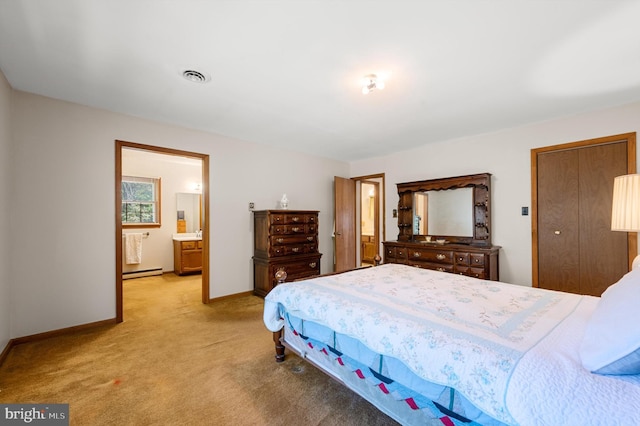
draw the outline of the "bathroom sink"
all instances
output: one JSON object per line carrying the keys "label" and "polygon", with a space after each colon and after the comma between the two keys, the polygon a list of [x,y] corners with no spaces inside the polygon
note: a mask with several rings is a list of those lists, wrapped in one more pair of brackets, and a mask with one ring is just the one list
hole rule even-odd
{"label": "bathroom sink", "polygon": [[202,237],[196,235],[198,234],[194,233],[181,233],[179,234],[173,234],[173,240],[180,241],[202,240]]}

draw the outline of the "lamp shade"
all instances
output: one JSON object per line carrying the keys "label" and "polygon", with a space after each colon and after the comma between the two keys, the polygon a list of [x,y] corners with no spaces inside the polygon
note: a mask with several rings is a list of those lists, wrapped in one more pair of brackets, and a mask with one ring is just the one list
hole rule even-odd
{"label": "lamp shade", "polygon": [[611,229],[617,231],[635,232],[640,231],[640,174],[631,174],[616,177],[614,181],[612,211]]}

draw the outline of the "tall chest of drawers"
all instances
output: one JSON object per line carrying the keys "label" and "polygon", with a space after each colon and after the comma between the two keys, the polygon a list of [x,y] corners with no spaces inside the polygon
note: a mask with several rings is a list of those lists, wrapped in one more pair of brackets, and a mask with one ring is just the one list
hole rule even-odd
{"label": "tall chest of drawers", "polygon": [[262,210],[254,212],[254,254],[253,258],[254,276],[254,294],[263,297],[277,284],[275,276],[279,269],[287,273],[286,281],[291,281],[320,274],[320,260],[322,255],[318,250],[318,211],[296,210]]}
{"label": "tall chest of drawers", "polygon": [[470,276],[482,279],[498,281],[499,277],[499,266],[498,262],[499,246],[481,247],[459,244],[433,244],[414,242],[383,242],[384,250],[384,263],[399,263],[417,267]]}

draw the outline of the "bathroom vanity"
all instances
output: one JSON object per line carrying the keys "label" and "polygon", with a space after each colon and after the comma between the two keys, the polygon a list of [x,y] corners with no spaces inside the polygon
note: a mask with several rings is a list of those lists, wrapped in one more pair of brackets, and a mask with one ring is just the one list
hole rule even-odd
{"label": "bathroom vanity", "polygon": [[189,233],[187,234],[178,234],[173,236],[174,256],[174,272],[178,275],[183,275],[202,272],[202,249],[203,247],[202,238]]}

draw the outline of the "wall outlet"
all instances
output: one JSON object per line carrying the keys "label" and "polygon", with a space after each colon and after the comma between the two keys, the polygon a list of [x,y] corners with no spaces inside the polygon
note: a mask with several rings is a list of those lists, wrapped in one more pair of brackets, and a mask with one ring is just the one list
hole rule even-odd
{"label": "wall outlet", "polygon": [[397,216],[397,209],[393,209],[392,214],[393,212],[393,217],[396,218],[397,218],[398,214]]}
{"label": "wall outlet", "polygon": [[522,207],[521,213],[523,216],[527,216],[529,212],[528,211],[528,207]]}
{"label": "wall outlet", "polygon": [[255,206],[254,202],[249,202],[249,210],[252,211],[253,211]]}

